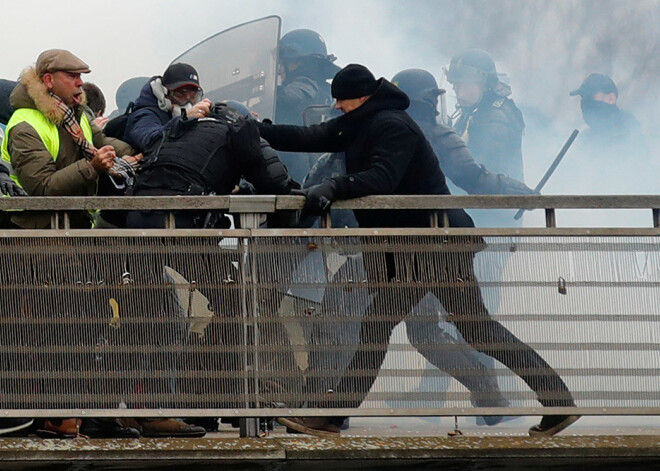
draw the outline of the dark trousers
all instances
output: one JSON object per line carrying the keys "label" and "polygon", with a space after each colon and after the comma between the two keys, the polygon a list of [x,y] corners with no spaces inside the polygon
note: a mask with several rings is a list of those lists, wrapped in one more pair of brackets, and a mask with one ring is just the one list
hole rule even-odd
{"label": "dark trousers", "polygon": [[0,277],[0,283],[6,288],[0,300],[0,315],[4,322],[0,335],[0,343],[6,348],[0,359],[3,374],[0,380],[0,402],[4,408],[114,408],[120,402],[114,394],[120,382],[110,374],[103,360],[107,340],[112,329],[108,324],[108,297],[114,296],[97,267],[102,264],[88,257],[78,256],[86,245],[72,240],[53,238],[8,238],[1,243],[0,260],[4,268]]}
{"label": "dark trousers", "polygon": [[[539,401],[545,406],[574,406],[573,398],[564,382],[543,358],[499,323],[491,319],[482,299],[473,271],[474,252],[470,250],[470,240],[450,240],[446,250],[430,253],[410,251],[394,252],[364,252],[368,281],[376,287],[376,297],[362,320],[360,331],[360,346],[334,391],[333,402],[334,406],[356,408],[361,404],[374,383],[387,351],[390,336],[395,326],[417,305],[429,290],[436,296],[451,315],[450,319],[468,343],[477,350],[501,362],[519,376],[537,395]],[[323,391],[308,390],[312,394],[323,394]]]}

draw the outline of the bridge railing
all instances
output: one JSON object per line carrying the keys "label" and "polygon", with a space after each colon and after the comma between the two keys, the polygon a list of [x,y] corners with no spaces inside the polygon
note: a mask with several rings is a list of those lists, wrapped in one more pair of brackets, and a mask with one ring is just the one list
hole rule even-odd
{"label": "bridge railing", "polygon": [[[335,203],[337,209],[543,208],[548,227],[448,228],[441,212],[424,228],[343,228],[271,229],[259,227],[264,214],[302,208],[303,198],[286,196],[223,197],[1,198],[0,209],[57,211],[50,230],[0,230],[0,372],[0,416],[171,416],[264,417],[284,415],[537,415],[549,413],[660,415],[660,227],[659,220],[660,196],[382,196]],[[85,209],[161,210],[171,212],[168,229],[70,229],[68,212]],[[557,228],[553,213],[564,208],[648,209],[650,227],[641,228]],[[566,406],[563,394],[548,386],[544,396],[554,407],[544,408],[516,373],[476,351],[499,352],[510,349],[519,373],[535,376],[542,385],[556,371],[569,388],[576,406]],[[176,229],[175,210],[220,210],[234,214],[242,229]],[[489,319],[498,322],[541,355],[549,367],[524,365],[521,348],[485,341],[467,343],[459,331],[477,332],[476,339],[488,339]],[[481,310],[476,291],[490,316],[471,315]]]}
{"label": "bridge railing", "polygon": [[[544,196],[480,195],[458,196],[422,195],[409,196],[391,195],[382,195],[335,202],[332,208],[357,210],[400,209],[405,210],[428,209],[506,209],[545,210],[546,227],[556,227],[556,210],[569,209],[597,210],[606,209],[649,209],[649,220],[655,228],[660,227],[660,195],[562,195]],[[187,196],[115,197],[20,197],[0,199],[0,210],[11,210],[54,211],[53,229],[68,228],[68,212],[75,210],[111,210],[115,209],[179,211],[194,210],[224,210],[234,214],[248,215],[267,214],[284,210],[297,210],[303,207],[304,198],[296,196]],[[447,219],[440,216],[430,218],[430,227],[445,227],[449,225]],[[323,225],[330,226],[329,218],[324,218]],[[172,217],[168,227],[174,228]],[[504,228],[510,225],[503,223]]]}

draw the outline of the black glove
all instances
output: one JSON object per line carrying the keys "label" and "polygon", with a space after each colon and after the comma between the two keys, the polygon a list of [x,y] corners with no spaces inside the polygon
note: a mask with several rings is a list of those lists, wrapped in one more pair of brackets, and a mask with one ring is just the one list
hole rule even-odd
{"label": "black glove", "polygon": [[29,196],[26,192],[11,179],[8,173],[2,172],[0,170],[0,193],[11,196]]}
{"label": "black glove", "polygon": [[233,191],[232,194],[243,195],[254,195],[257,193],[254,186],[249,182],[247,180],[241,179],[238,185],[237,184],[238,190],[234,193]]}
{"label": "black glove", "polygon": [[304,214],[316,216],[321,216],[330,210],[332,204],[336,199],[336,182],[332,179],[326,179],[321,184],[315,185],[303,190],[292,190],[291,195],[301,195],[306,197],[306,201],[303,210]]}

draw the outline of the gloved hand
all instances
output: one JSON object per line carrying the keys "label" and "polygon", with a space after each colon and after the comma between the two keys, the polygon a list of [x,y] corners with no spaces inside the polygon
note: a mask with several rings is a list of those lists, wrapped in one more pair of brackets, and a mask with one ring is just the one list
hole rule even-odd
{"label": "gloved hand", "polygon": [[330,210],[332,204],[336,199],[336,182],[331,179],[326,179],[321,184],[315,185],[303,190],[292,190],[291,195],[301,195],[306,197],[306,201],[303,210],[304,214],[316,216],[321,216]]}
{"label": "gloved hand", "polygon": [[10,178],[9,174],[4,172],[0,172],[0,192],[5,195],[14,196],[28,196],[28,194]]}
{"label": "gloved hand", "polygon": [[505,177],[505,194],[512,195],[539,195],[541,192],[537,192],[530,188],[522,182],[511,178]]}
{"label": "gloved hand", "polygon": [[241,178],[240,184],[236,185],[234,189],[231,193],[237,195],[254,195],[257,193],[255,187],[249,182]]}

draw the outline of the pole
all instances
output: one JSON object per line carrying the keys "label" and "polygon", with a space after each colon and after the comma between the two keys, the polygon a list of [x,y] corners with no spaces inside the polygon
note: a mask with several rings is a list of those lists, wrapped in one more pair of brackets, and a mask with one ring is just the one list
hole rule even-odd
{"label": "pole", "polygon": [[[539,193],[555,170],[573,143],[579,133],[580,132],[575,128],[556,157],[535,188],[534,189],[534,193]],[[514,219],[517,220],[521,217],[525,210],[526,209],[521,209],[514,215]]]}

